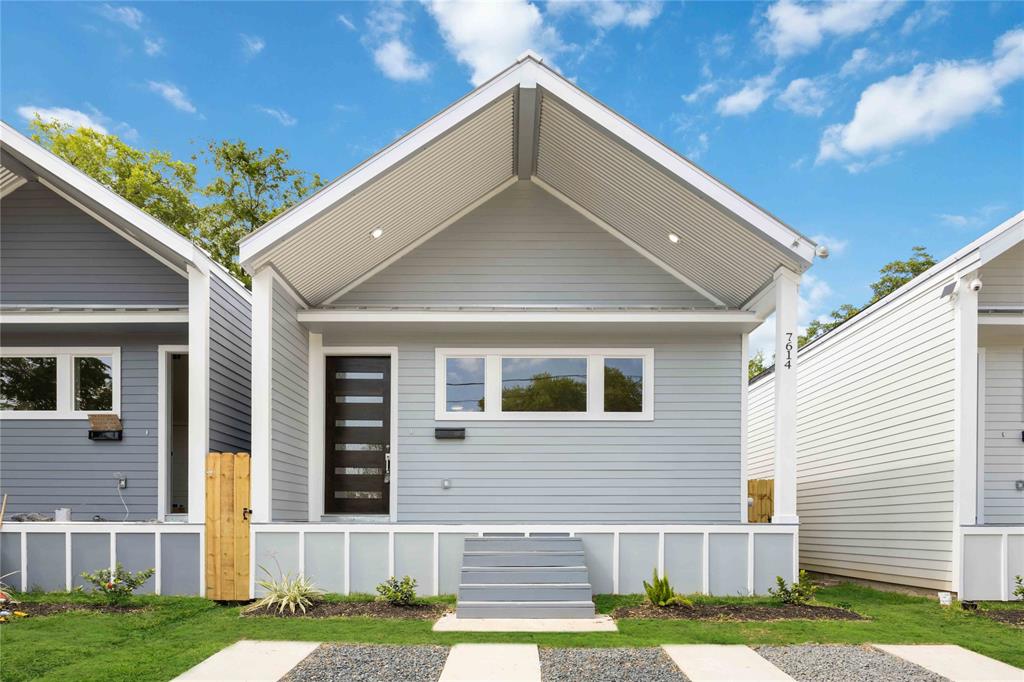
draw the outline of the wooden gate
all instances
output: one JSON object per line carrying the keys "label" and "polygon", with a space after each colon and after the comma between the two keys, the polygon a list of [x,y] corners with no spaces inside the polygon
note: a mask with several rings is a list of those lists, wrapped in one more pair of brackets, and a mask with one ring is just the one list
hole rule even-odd
{"label": "wooden gate", "polygon": [[250,599],[250,453],[222,453],[210,452],[206,461],[205,567],[206,579],[206,598],[229,601]]}
{"label": "wooden gate", "polygon": [[750,479],[748,483],[748,497],[753,500],[753,504],[748,506],[748,523],[770,523],[773,512],[773,479]]}

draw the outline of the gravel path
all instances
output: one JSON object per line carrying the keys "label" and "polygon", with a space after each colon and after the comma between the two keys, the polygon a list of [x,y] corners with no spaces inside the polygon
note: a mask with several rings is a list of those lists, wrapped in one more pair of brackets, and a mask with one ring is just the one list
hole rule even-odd
{"label": "gravel path", "polygon": [[946,682],[945,678],[941,677],[910,662],[868,646],[840,645],[800,645],[777,647],[754,647],[758,654],[769,661],[799,682],[855,682],[863,680],[884,680],[888,682]]}
{"label": "gravel path", "polygon": [[542,681],[547,682],[688,682],[687,678],[682,674],[664,651],[659,648],[540,648]]}
{"label": "gravel path", "polygon": [[436,682],[442,672],[449,648],[445,646],[399,646],[323,644],[291,671],[285,679],[291,682],[390,682]]}

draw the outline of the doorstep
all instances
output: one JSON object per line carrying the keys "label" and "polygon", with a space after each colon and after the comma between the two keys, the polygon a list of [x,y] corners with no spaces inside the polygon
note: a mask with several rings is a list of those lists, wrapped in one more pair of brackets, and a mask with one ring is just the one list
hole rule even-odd
{"label": "doorstep", "polygon": [[610,616],[602,615],[584,619],[580,618],[559,619],[551,618],[520,619],[512,618],[458,618],[456,613],[448,613],[441,617],[432,628],[434,632],[533,632],[556,633],[609,632],[617,632],[617,626]]}

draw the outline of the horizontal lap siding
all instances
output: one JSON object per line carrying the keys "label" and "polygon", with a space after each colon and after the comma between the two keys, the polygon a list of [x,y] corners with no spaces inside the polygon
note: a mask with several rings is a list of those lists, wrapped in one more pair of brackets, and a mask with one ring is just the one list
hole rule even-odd
{"label": "horizontal lap siding", "polygon": [[297,306],[280,284],[275,282],[273,286],[271,405],[272,493],[272,521],[290,521],[307,520],[308,468],[308,332],[296,319]]}
{"label": "horizontal lap siding", "polygon": [[0,301],[3,305],[24,304],[74,305],[79,304],[188,306],[187,280],[39,183],[29,182],[4,199],[0,212]]}
{"label": "horizontal lap siding", "polygon": [[985,349],[985,392],[983,438],[983,512],[985,524],[1024,524],[1024,491],[1016,489],[1015,482],[1024,478],[1024,446],[1021,435],[1024,430],[1024,348],[1018,347],[993,347]]}
{"label": "horizontal lap siding", "polygon": [[615,305],[653,305],[679,307],[712,307],[708,300],[569,207],[531,183],[517,183],[449,227],[394,264],[339,299],[340,304],[390,305],[563,304],[610,306]]}
{"label": "horizontal lap siding", "polygon": [[[952,308],[935,287],[926,287],[874,314],[868,321],[839,331],[800,356],[798,387],[798,510],[801,528],[800,555],[802,568],[831,573],[934,588],[950,588],[952,575],[954,434],[954,329]],[[773,455],[770,419],[751,419],[748,439],[751,455],[748,467],[758,472]],[[772,375],[755,382],[749,393],[751,405],[774,407]]]}
{"label": "horizontal lap siding", "polygon": [[982,267],[979,273],[984,285],[979,295],[979,307],[983,309],[987,306],[1010,306],[1018,308],[1024,307],[1024,243],[1008,250]]}
{"label": "horizontal lap siding", "polygon": [[52,513],[58,507],[71,507],[74,521],[87,521],[97,514],[108,520],[121,521],[126,512],[119,498],[114,473],[123,473],[128,479],[128,487],[121,491],[129,510],[129,520],[147,520],[155,518],[157,509],[157,349],[152,342],[122,342],[121,347],[122,382],[121,399],[121,416],[124,427],[123,441],[89,441],[87,420],[0,420],[0,492],[8,494],[7,515],[26,512]]}
{"label": "horizontal lap siding", "polygon": [[251,432],[251,303],[217,275],[212,275],[210,291],[210,449],[216,451],[249,451]]}
{"label": "horizontal lap siding", "polygon": [[748,398],[748,434],[747,457],[747,479],[773,479],[774,472],[774,389],[772,376],[766,376],[750,387]]}

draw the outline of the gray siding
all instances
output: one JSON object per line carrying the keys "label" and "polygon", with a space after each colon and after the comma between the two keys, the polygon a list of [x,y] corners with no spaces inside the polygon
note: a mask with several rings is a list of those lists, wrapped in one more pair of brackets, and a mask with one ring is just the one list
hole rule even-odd
{"label": "gray siding", "polygon": [[189,305],[187,280],[37,182],[29,182],[4,199],[0,211],[0,304],[44,304],[63,305],[86,304],[144,304],[183,307]]}
{"label": "gray siding", "polygon": [[67,345],[120,346],[122,376],[121,407],[124,435],[121,442],[89,441],[87,420],[0,420],[0,492],[9,494],[7,515],[24,512],[52,512],[56,507],[71,507],[74,521],[89,520],[97,514],[108,520],[122,520],[125,514],[116,486],[114,472],[127,475],[128,487],[121,492],[128,507],[130,520],[146,520],[155,518],[157,511],[157,343],[181,343],[177,336],[159,340],[148,337],[96,337],[69,339],[67,334],[61,335],[59,341],[52,337],[21,338],[5,334],[4,343],[8,345]]}
{"label": "gray siding", "polygon": [[211,276],[210,297],[210,383],[210,449],[216,451],[249,451],[251,432],[251,303],[215,273]]}
{"label": "gray siding", "polygon": [[708,300],[569,207],[530,182],[521,182],[510,187],[338,300],[338,304],[392,305],[553,304],[611,306],[648,305],[679,307],[714,307]]}
{"label": "gray siding", "polygon": [[[655,421],[636,422],[594,421],[538,421],[436,422],[434,418],[434,348],[447,346],[512,347],[582,347],[595,345],[593,337],[527,335],[522,332],[497,336],[440,334],[364,337],[352,332],[343,338],[324,338],[325,345],[393,345],[399,348],[398,520],[402,522],[472,523],[479,522],[677,522],[735,522],[739,519],[740,338],[616,336],[602,345],[655,348]],[[466,426],[466,441],[435,441],[435,426]],[[450,490],[442,489],[443,478],[452,481]]]}
{"label": "gray siding", "polygon": [[979,295],[979,307],[983,309],[987,307],[1007,307],[1024,308],[1024,243],[1008,250],[982,267],[979,273],[984,285]]}
{"label": "gray siding", "polygon": [[1024,444],[1020,435],[1024,432],[1024,346],[1004,346],[984,348],[984,409],[981,428],[982,459],[981,510],[985,524],[1024,524],[1024,491],[1016,489],[1015,482],[1024,478]]}
{"label": "gray siding", "polygon": [[296,319],[297,304],[276,281],[273,286],[271,351],[272,357],[271,392],[272,516],[274,521],[303,521],[308,519],[308,332]]}

